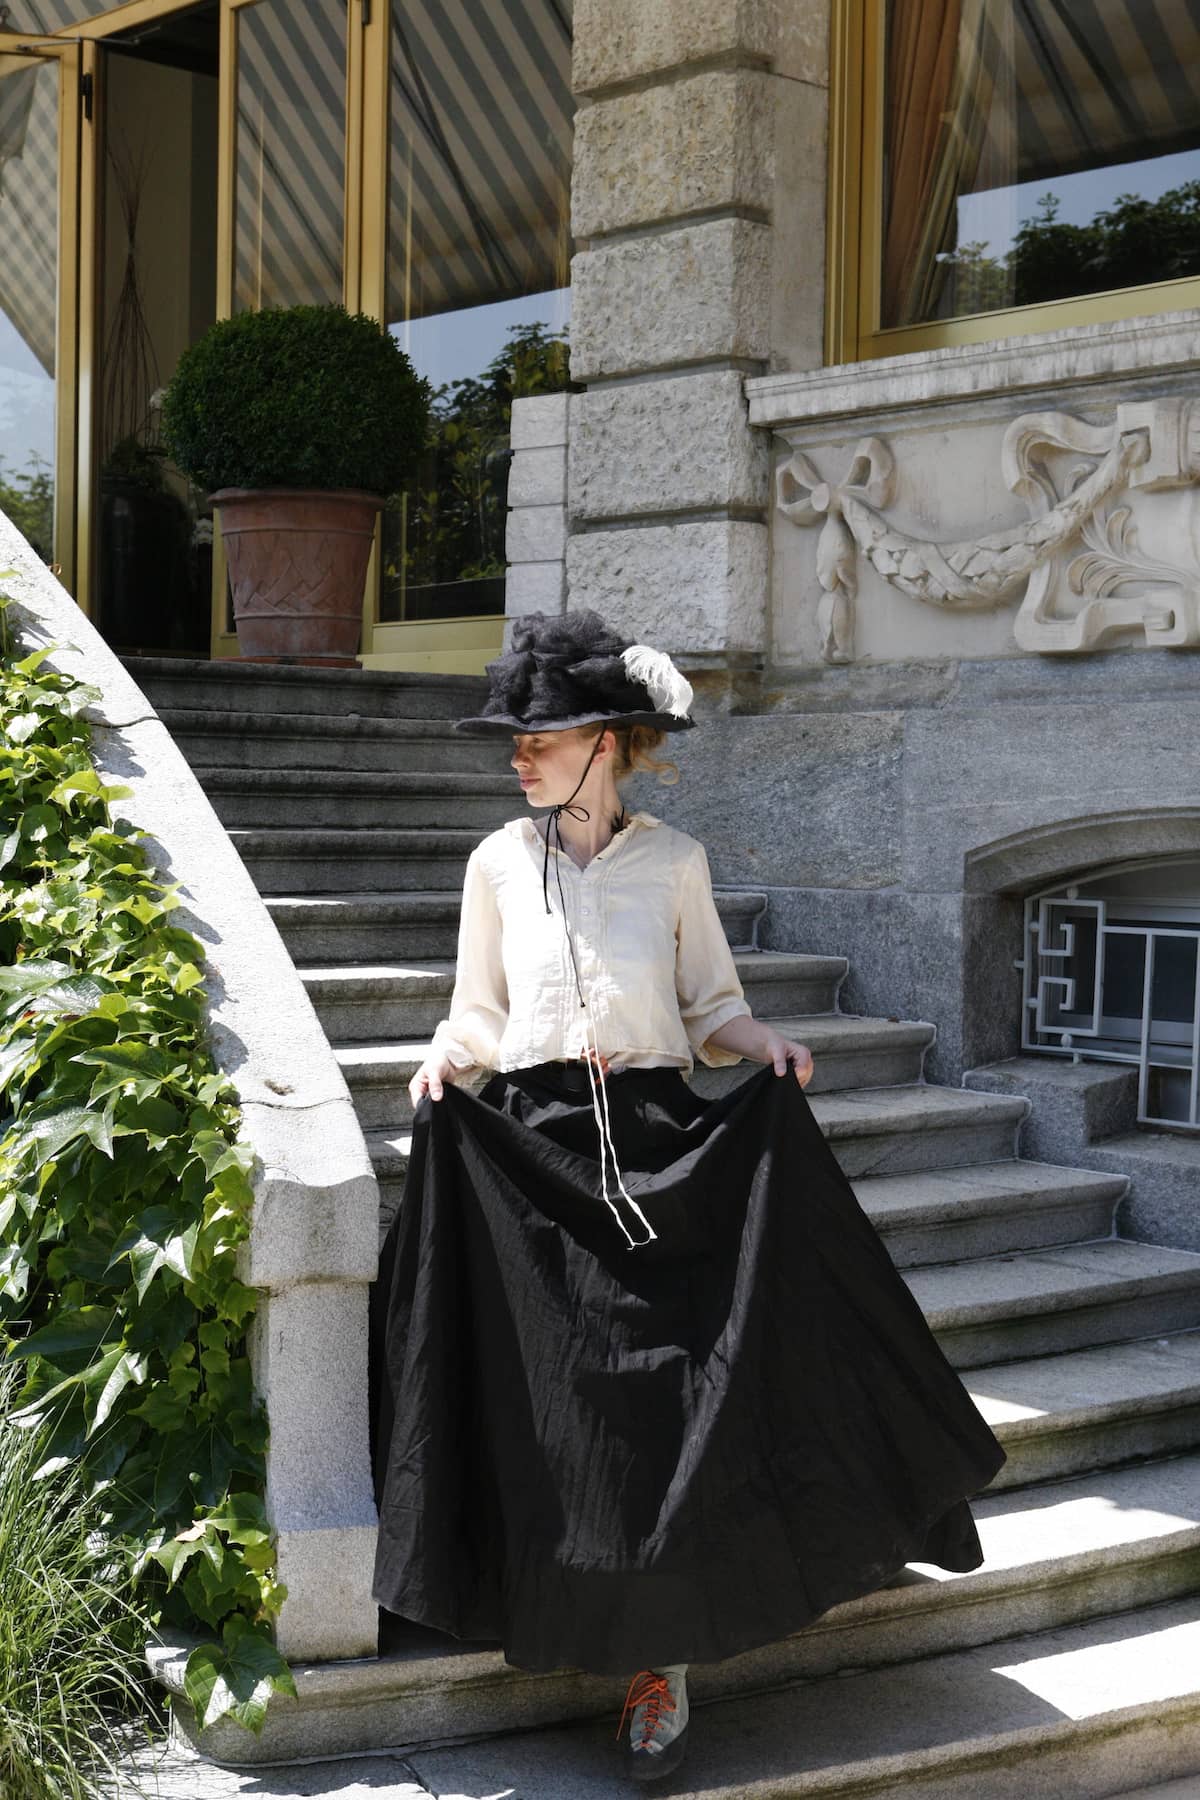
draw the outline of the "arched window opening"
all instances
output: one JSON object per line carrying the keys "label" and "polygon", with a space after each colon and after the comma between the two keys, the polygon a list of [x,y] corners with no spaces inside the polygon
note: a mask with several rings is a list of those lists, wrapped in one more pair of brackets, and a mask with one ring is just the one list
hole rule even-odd
{"label": "arched window opening", "polygon": [[1032,896],[1025,902],[1023,968],[1022,1050],[1081,1059],[1126,1062],[1139,1068],[1137,1120],[1148,1125],[1200,1132],[1200,858],[1188,857],[1166,862],[1121,865]]}

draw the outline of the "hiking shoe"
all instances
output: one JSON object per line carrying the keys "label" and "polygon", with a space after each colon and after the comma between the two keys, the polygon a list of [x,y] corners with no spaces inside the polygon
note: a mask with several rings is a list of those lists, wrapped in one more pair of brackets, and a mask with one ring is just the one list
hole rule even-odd
{"label": "hiking shoe", "polygon": [[660,1670],[642,1670],[631,1680],[617,1734],[619,1740],[629,1717],[629,1733],[624,1749],[625,1771],[633,1780],[652,1781],[666,1776],[679,1766],[685,1754],[688,1734],[689,1708],[686,1681],[687,1664],[663,1666]]}

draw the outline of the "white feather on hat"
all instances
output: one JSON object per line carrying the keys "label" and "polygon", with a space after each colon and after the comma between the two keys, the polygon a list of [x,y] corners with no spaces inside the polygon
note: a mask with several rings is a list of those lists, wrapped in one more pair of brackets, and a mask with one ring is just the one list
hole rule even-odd
{"label": "white feather on hat", "polygon": [[694,690],[667,654],[647,645],[634,643],[628,646],[621,654],[629,677],[647,688],[656,709],[680,718],[688,717]]}

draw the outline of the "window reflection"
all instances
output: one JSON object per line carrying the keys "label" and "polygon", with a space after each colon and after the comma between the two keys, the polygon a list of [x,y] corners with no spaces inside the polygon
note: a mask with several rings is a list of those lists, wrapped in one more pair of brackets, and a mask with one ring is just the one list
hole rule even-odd
{"label": "window reflection", "polygon": [[0,56],[0,308],[0,511],[13,521],[47,563],[53,558],[58,195],[58,64]]}
{"label": "window reflection", "polygon": [[569,203],[572,103],[570,92],[570,14],[560,0],[395,1],[392,18],[387,291],[387,325],[435,390],[431,446],[408,488],[385,513],[381,620],[452,618],[502,613],[510,415],[512,398],[566,387],[569,304]]}
{"label": "window reflection", "polygon": [[237,149],[235,310],[342,301],[344,213],[346,13],[345,0],[261,0],[237,14]]}
{"label": "window reflection", "polygon": [[882,324],[899,326],[1186,277],[1200,272],[1200,34],[1194,9],[1175,0],[1089,0],[1085,6],[1056,0],[889,0],[886,45],[885,210],[882,253]]}

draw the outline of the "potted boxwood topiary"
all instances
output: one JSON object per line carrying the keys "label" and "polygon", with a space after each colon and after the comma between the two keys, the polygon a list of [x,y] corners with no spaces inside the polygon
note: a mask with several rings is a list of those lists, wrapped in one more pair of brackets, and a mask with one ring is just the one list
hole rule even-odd
{"label": "potted boxwood topiary", "polygon": [[359,642],[363,585],[378,510],[410,475],[427,436],[430,392],[402,350],[375,320],[337,306],[308,305],[242,313],[212,326],[181,358],[162,402],[162,435],[176,462],[217,506],[229,565],[240,654],[256,659],[353,665]]}

